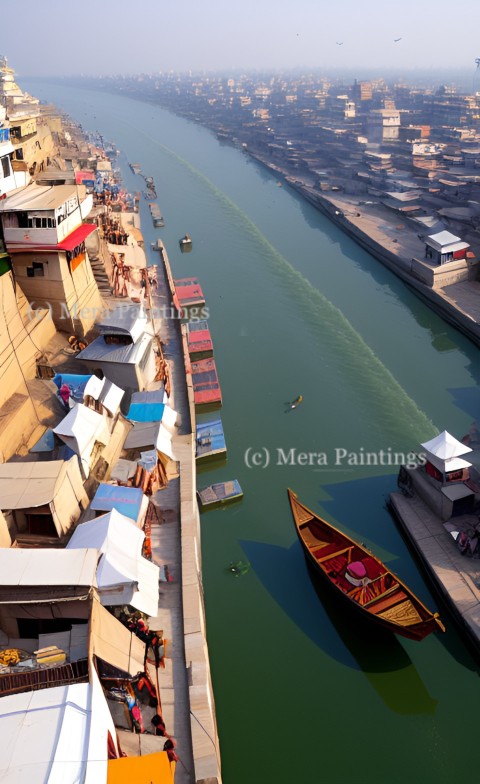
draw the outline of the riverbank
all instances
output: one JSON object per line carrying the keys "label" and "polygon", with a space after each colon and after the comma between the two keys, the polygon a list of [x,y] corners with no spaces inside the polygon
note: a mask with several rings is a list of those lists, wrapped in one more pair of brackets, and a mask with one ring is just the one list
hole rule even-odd
{"label": "riverbank", "polygon": [[413,271],[424,256],[425,243],[405,223],[393,224],[390,213],[379,205],[368,205],[357,198],[326,195],[303,181],[296,178],[264,157],[247,150],[248,155],[271,171],[284,178],[288,185],[324,214],[351,238],[399,277],[436,312],[473,341],[476,345],[480,345],[480,281],[472,280],[449,283],[447,279],[440,288],[433,288],[421,280],[418,274]]}
{"label": "riverbank", "polygon": [[[419,557],[460,626],[468,638],[478,658],[480,651],[480,561],[461,554],[450,531],[465,531],[475,526],[479,520],[475,515],[465,515],[455,518],[445,528],[439,516],[435,514],[417,491],[409,497],[393,491],[388,499],[395,518]],[[409,475],[415,480],[415,471],[408,471]]]}
{"label": "riverbank", "polygon": [[[181,606],[176,608],[178,619],[172,625],[177,633],[182,635],[183,661],[186,680],[186,696],[188,700],[188,716],[191,741],[195,781],[207,780],[221,784],[219,741],[216,722],[215,707],[206,634],[206,624],[202,582],[200,517],[196,497],[196,478],[195,445],[196,421],[192,379],[185,325],[166,318],[168,333],[162,333],[170,360],[173,389],[178,391],[183,386],[181,408],[182,420],[179,434],[175,440],[175,454],[179,461],[179,482],[177,503],[180,527],[179,532],[178,551],[181,561],[181,574],[179,578],[179,595]],[[170,303],[173,299],[175,288],[167,251],[163,245],[160,249],[160,266],[165,278],[165,291]],[[153,298],[160,304],[166,304],[158,295]],[[172,678],[171,687],[177,688]],[[174,408],[179,407],[177,397]],[[177,775],[185,775],[177,769]]]}

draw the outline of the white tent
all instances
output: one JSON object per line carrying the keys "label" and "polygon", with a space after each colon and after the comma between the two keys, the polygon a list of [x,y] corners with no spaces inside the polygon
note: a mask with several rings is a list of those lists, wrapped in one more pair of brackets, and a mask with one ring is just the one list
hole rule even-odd
{"label": "white tent", "polygon": [[84,490],[77,457],[73,456],[69,461],[45,461],[11,462],[0,464],[0,507],[2,511],[35,509],[42,506],[49,506],[54,524],[59,536],[65,533],[80,516],[82,506],[87,506],[88,498]]}
{"label": "white tent", "polygon": [[442,431],[439,435],[427,442],[421,444],[422,447],[428,452],[441,460],[449,460],[452,458],[467,454],[473,450],[458,440],[446,431]]}
{"label": "white tent", "polygon": [[107,781],[108,733],[115,742],[116,733],[112,718],[94,668],[92,668],[92,682],[67,685],[4,696],[0,699],[0,735],[2,739],[2,753],[0,757],[0,781],[18,784],[60,784],[64,782],[83,782],[87,784],[96,784]]}
{"label": "white tent", "polygon": [[98,552],[94,549],[88,549],[83,547],[80,552],[69,552],[65,549],[47,548],[0,548],[0,570],[2,586],[11,586],[16,588],[28,586],[75,586],[88,587],[97,585],[95,575],[98,559]]}
{"label": "white tent", "polygon": [[99,561],[96,575],[99,594],[103,605],[110,606],[129,604],[150,616],[157,616],[159,597],[158,589],[159,577],[159,567],[142,557],[142,548],[145,536],[142,530],[138,528],[132,520],[113,509],[108,513],[78,526],[66,548],[96,548],[102,555]]}
{"label": "white tent", "polygon": [[82,404],[77,404],[66,416],[53,431],[57,435],[79,456],[86,476],[90,473],[90,460],[96,441],[106,446],[110,439],[106,421],[103,416]]}
{"label": "white tent", "polygon": [[420,445],[426,450],[428,461],[441,472],[445,474],[455,471],[459,471],[470,468],[472,464],[461,458],[461,456],[473,451],[472,449],[459,441],[445,430],[436,437]]}
{"label": "white tent", "polygon": [[113,416],[119,411],[121,401],[125,393],[125,391],[106,378],[100,379],[93,374],[85,386],[84,393],[84,397],[89,396],[95,400],[100,402],[107,411]]}
{"label": "white tent", "polygon": [[173,444],[173,440],[178,413],[166,404],[160,422],[134,422],[131,430],[126,437],[124,444],[125,449],[141,449],[153,445],[162,454],[175,461],[179,459],[175,455]]}

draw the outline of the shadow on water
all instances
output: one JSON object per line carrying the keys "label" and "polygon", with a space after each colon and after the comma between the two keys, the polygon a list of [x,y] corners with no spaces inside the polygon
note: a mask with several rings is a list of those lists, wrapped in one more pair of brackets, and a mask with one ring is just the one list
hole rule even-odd
{"label": "shadow on water", "polygon": [[[449,393],[451,394],[456,405],[468,414],[475,420],[480,420],[480,389],[477,387],[467,387],[465,388],[452,388],[448,389]],[[464,434],[454,434],[461,439]]]}
{"label": "shadow on water", "polygon": [[[430,333],[431,343],[435,350],[441,353],[455,350],[461,347],[467,351],[471,351],[470,341],[458,332],[455,328],[450,326],[430,308],[426,308],[422,301],[418,297],[417,293],[399,278],[370,253],[364,249],[338,225],[293,188],[289,188],[289,193],[300,207],[304,220],[312,229],[319,230],[333,243],[338,245],[342,255],[360,265],[379,286],[387,286],[393,289],[397,298],[406,306],[419,326]],[[259,175],[265,180],[277,179],[276,173],[268,171],[262,165],[258,164]]]}
{"label": "shadow on water", "polygon": [[318,580],[311,580],[300,544],[297,539],[289,549],[266,543],[242,540],[240,543],[253,569],[267,591],[289,617],[311,641],[329,656],[339,663],[363,673],[380,698],[393,711],[403,715],[434,714],[437,702],[429,694],[405,650],[394,635],[367,626],[344,606],[328,590],[323,590],[317,586]]}
{"label": "shadow on water", "polygon": [[[463,631],[426,568],[402,528],[397,522],[388,505],[389,493],[398,491],[395,474],[386,476],[372,477],[339,484],[322,486],[331,499],[319,501],[318,513],[322,516],[322,508],[334,515],[333,524],[372,550],[424,603],[433,612],[437,610],[448,631],[436,635],[441,644],[456,661],[464,667],[472,671],[478,671],[477,655],[472,649],[472,644]],[[375,507],[371,501],[378,498],[378,503]]]}

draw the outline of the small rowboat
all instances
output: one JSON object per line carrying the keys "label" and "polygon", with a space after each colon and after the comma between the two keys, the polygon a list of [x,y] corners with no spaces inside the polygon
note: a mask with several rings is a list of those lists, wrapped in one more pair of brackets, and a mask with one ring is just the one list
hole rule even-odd
{"label": "small rowboat", "polygon": [[378,559],[368,550],[324,520],[297,500],[297,495],[288,488],[288,495],[295,524],[307,561],[318,575],[330,585],[364,616],[368,616],[386,629],[411,639],[419,641],[432,632],[439,629],[446,631],[437,613],[431,613],[415,595]]}
{"label": "small rowboat", "polygon": [[197,491],[197,495],[201,512],[202,511],[239,500],[243,497],[243,492],[237,479],[217,483]]}

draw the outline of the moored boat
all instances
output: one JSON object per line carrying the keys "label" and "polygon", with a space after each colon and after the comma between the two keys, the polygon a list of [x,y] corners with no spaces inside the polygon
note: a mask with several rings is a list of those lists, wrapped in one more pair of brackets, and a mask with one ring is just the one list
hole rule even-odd
{"label": "moored boat", "polygon": [[196,462],[200,464],[209,460],[225,458],[227,453],[225,438],[221,419],[200,423],[197,422],[196,433]]}
{"label": "moored boat", "polygon": [[213,484],[197,491],[197,495],[201,511],[239,500],[243,497],[243,492],[237,479],[227,481]]}
{"label": "moored boat", "polygon": [[164,220],[159,207],[157,203],[149,203],[150,212],[152,217],[153,223],[156,228],[161,228],[165,226]]}
{"label": "moored boat", "polygon": [[175,291],[179,304],[182,309],[186,309],[205,305],[205,298],[198,279],[195,278],[174,279]]}
{"label": "moored boat", "polygon": [[189,322],[187,335],[188,345],[188,350],[191,360],[196,360],[213,356],[213,344],[207,321],[201,320],[202,321]]}
{"label": "moored boat", "polygon": [[411,639],[419,641],[432,632],[439,629],[446,631],[437,613],[431,613],[407,586],[367,549],[320,517],[300,502],[294,492],[288,488],[288,494],[296,529],[308,563],[316,573],[352,606],[384,628]]}
{"label": "moored boat", "polygon": [[187,234],[185,234],[184,237],[179,240],[180,250],[181,248],[182,253],[186,252],[190,252],[192,249],[192,242],[191,237]]}
{"label": "moored boat", "polygon": [[202,359],[191,363],[192,377],[192,381],[194,393],[194,401],[196,408],[204,410],[208,407],[208,409],[219,408],[222,404],[222,395],[214,359],[212,358]]}

